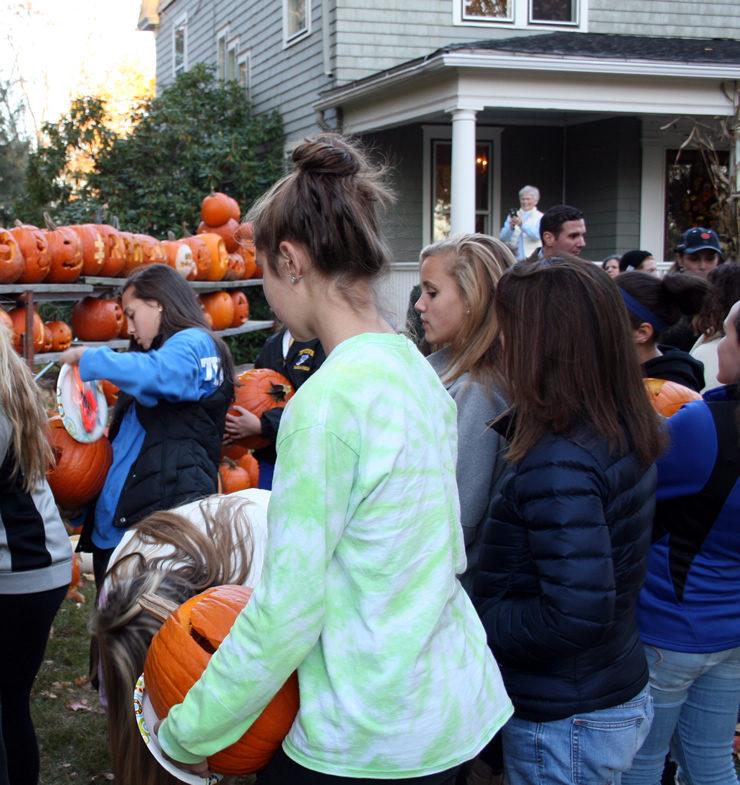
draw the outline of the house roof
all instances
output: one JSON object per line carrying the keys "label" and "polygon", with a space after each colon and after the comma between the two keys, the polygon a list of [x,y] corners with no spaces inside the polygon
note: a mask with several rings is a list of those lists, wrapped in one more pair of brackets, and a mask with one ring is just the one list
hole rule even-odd
{"label": "house roof", "polygon": [[520,53],[588,57],[636,59],[704,63],[740,63],[740,41],[729,39],[705,39],[566,32],[557,32],[548,34],[447,45],[429,56],[457,51],[504,51]]}

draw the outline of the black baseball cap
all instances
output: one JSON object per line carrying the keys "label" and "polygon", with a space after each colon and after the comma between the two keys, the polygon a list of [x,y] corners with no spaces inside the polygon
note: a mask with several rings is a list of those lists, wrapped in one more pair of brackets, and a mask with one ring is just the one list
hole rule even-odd
{"label": "black baseball cap", "polygon": [[718,236],[715,231],[701,227],[696,227],[686,231],[683,235],[681,241],[676,250],[681,253],[694,253],[706,249],[712,249],[722,255],[722,250],[720,245]]}

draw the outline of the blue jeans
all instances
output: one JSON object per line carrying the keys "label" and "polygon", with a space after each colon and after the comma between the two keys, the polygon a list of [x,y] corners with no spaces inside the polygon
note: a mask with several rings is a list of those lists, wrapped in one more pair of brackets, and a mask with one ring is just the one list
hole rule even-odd
{"label": "blue jeans", "polygon": [[645,649],[650,669],[650,686],[654,701],[655,719],[647,739],[636,758],[631,771],[622,781],[626,785],[659,785],[668,751],[678,764],[681,781],[685,785],[738,785],[731,753],[740,700],[740,647],[713,653],[691,653],[677,652],[646,645]]}
{"label": "blue jeans", "polygon": [[507,785],[594,785],[620,784],[622,773],[628,770],[637,751],[647,735],[652,717],[652,702],[647,687],[630,701],[610,708],[572,716],[565,719],[542,723],[527,721],[512,717],[503,728],[505,779]]}

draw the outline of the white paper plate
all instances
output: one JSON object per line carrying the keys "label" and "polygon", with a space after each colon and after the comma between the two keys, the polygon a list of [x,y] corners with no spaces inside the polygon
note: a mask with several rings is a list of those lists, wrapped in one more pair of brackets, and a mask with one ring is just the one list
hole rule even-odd
{"label": "white paper plate", "polygon": [[96,423],[91,431],[87,432],[84,427],[81,414],[79,393],[75,380],[72,365],[64,364],[59,374],[56,391],[58,408],[64,427],[71,436],[79,442],[88,443],[98,440],[104,433],[108,418],[108,408],[101,381],[87,382],[83,383],[92,390],[96,398],[98,409]]}
{"label": "white paper plate", "polygon": [[172,775],[183,782],[192,785],[214,785],[222,780],[222,775],[213,773],[205,778],[179,768],[173,763],[164,757],[156,735],[152,734],[150,730],[158,720],[157,716],[149,698],[145,691],[143,673],[137,681],[133,697],[135,714],[139,730],[143,739],[149,750],[161,766]]}

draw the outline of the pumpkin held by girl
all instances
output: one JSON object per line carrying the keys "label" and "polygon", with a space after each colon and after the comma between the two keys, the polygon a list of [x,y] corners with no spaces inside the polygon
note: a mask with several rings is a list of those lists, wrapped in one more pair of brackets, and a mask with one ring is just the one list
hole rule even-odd
{"label": "pumpkin held by girl", "polygon": [[[157,596],[145,595],[139,604],[158,618],[167,618],[151,642],[144,668],[144,678],[147,692],[158,717],[164,718],[173,706],[182,702],[189,690],[200,677],[211,657],[228,634],[236,618],[251,597],[253,589],[239,585],[225,585],[211,588],[197,595],[178,607]],[[292,725],[298,710],[299,698],[297,674],[293,673],[251,727],[238,741],[207,760],[212,771],[227,775],[256,773],[268,764]]]}
{"label": "pumpkin held by girl", "polygon": [[[235,404],[244,408],[259,417],[267,410],[279,407],[284,407],[293,395],[294,390],[288,379],[278,372],[267,368],[247,370],[237,377]],[[256,449],[267,446],[269,442],[260,436],[251,436],[238,441],[239,445],[251,449]]]}

